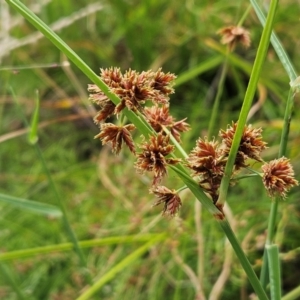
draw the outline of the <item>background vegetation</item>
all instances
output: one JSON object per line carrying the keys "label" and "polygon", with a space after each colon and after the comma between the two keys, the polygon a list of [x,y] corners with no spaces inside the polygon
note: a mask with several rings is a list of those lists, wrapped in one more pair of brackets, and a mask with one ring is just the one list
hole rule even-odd
{"label": "background vegetation", "polygon": [[[68,65],[65,57],[47,40],[37,35],[35,29],[7,6],[4,0],[1,4],[0,96],[0,193],[49,204],[57,205],[56,197],[35,148],[28,143],[24,117],[29,120],[33,114],[37,89],[41,100],[39,145],[58,192],[66,207],[70,223],[80,241],[118,236],[117,241],[109,245],[95,246],[84,249],[88,270],[93,278],[100,278],[143,244],[139,241],[123,243],[121,236],[138,235],[148,240],[145,234],[165,233],[164,238],[149,248],[144,254],[133,261],[103,286],[93,299],[194,299],[197,289],[193,275],[202,283],[206,296],[217,289],[211,299],[231,299],[248,299],[252,291],[238,262],[226,243],[222,232],[210,215],[201,209],[189,192],[185,194],[183,206],[178,217],[171,219],[161,217],[159,207],[152,208],[154,197],[148,194],[149,177],[135,174],[131,157],[127,151],[116,157],[94,137],[99,131],[92,121],[94,109],[87,101],[86,87],[89,81],[79,70]],[[237,24],[250,4],[245,1],[136,1],[106,1],[101,2],[65,0],[24,1],[48,24],[53,24],[61,37],[94,70],[114,66],[141,71],[160,67],[178,75],[176,92],[171,98],[171,112],[178,119],[187,117],[192,129],[183,138],[183,144],[187,152],[194,147],[195,139],[206,134],[226,48],[219,43],[218,29],[228,25]],[[1,258],[0,299],[49,299],[76,299],[88,284],[87,271],[82,267],[75,253],[71,251],[57,251],[23,258],[17,253],[15,258]],[[259,178],[239,182],[231,191],[228,201],[232,212],[231,221],[237,235],[255,268],[259,273],[270,203]],[[289,80],[274,51],[270,47],[257,92],[256,102],[250,122],[255,126],[264,128],[263,135],[269,147],[264,154],[265,159],[276,159],[285,104],[289,88]],[[61,219],[34,214],[0,202],[0,249],[2,253],[69,242],[69,238]],[[248,49],[238,48],[231,57],[225,83],[215,136],[238,116],[262,29],[254,11],[250,10],[243,25],[251,32],[252,46]],[[300,259],[299,189],[293,189],[287,201],[280,204],[279,213],[280,220],[277,239],[282,255],[283,289],[285,293],[298,286],[299,270],[296,265]],[[299,2],[286,0],[280,2],[274,28],[296,69],[300,71],[299,48]],[[299,152],[300,124],[299,101],[296,101],[288,149],[296,174],[300,174]],[[226,284],[219,288],[214,285],[222,271],[228,271]],[[177,178],[172,172],[167,186],[178,188]]]}

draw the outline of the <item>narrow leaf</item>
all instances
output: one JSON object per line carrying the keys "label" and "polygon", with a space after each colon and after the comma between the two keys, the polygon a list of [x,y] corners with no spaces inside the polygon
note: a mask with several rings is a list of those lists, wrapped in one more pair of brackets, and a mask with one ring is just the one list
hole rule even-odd
{"label": "narrow leaf", "polygon": [[281,285],[280,266],[279,253],[278,246],[274,244],[272,245],[267,245],[266,248],[269,264],[270,283],[271,297],[272,300],[280,300],[281,298]]}
{"label": "narrow leaf", "polygon": [[60,217],[62,216],[62,212],[55,206],[48,204],[38,202],[21,198],[10,196],[11,195],[0,194],[0,201],[14,206],[20,209],[26,210],[35,213],[49,216],[54,217]]}
{"label": "narrow leaf", "polygon": [[39,113],[40,105],[39,94],[37,90],[36,92],[35,105],[35,109],[33,114],[29,130],[28,139],[29,143],[33,145],[38,141],[38,127]]}

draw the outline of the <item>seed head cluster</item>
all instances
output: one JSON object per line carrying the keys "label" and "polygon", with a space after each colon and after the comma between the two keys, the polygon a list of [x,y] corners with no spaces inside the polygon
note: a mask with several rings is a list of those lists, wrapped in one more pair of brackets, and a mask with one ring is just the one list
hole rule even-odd
{"label": "seed head cluster", "polygon": [[[93,84],[88,85],[89,99],[100,108],[94,120],[100,129],[100,133],[94,137],[99,138],[103,144],[110,144],[113,152],[119,154],[124,143],[136,158],[135,167],[138,173],[150,172],[153,178],[150,190],[158,199],[153,206],[163,204],[163,214],[173,216],[177,214],[182,204],[181,200],[177,192],[160,184],[167,174],[167,167],[181,162],[179,158],[174,158],[173,154],[175,147],[171,142],[171,136],[180,143],[182,133],[191,129],[185,118],[177,122],[169,112],[169,95],[174,93],[173,82],[176,76],[170,73],[165,73],[160,69],[156,71],[137,72],[133,70],[129,70],[122,74],[119,68],[101,69],[100,77],[108,86],[111,92],[119,97],[120,101],[116,106],[106,94]],[[220,141],[200,138],[196,141],[196,146],[192,150],[184,163],[192,172],[199,185],[211,198],[213,203],[218,207],[219,190],[238,124],[233,122],[226,130],[220,130],[219,135]],[[298,185],[298,181],[294,177],[294,172],[292,166],[287,158],[283,157],[263,164],[262,169],[262,177],[264,186],[271,197],[278,196],[285,198],[287,193],[293,186]],[[235,159],[232,177],[248,166],[250,161],[263,162],[261,155],[262,151],[266,149],[266,142],[263,141],[261,128],[254,128],[250,125],[245,125]],[[135,145],[132,133],[135,129],[134,124],[127,124],[124,118],[119,116],[125,108],[139,114],[153,129],[153,134],[146,136],[141,144]],[[240,27],[228,27],[219,31],[223,36],[223,41],[233,48],[238,41],[249,47],[250,41],[247,31]],[[106,119],[116,117],[119,124],[105,123]]]}
{"label": "seed head cluster", "polygon": [[250,47],[251,42],[250,35],[249,31],[242,27],[238,26],[226,26],[228,27],[221,28],[218,32],[218,34],[222,36],[221,41],[222,44],[226,44],[228,45],[230,50],[233,50],[236,46],[239,43],[246,48]]}
{"label": "seed head cluster", "polygon": [[[111,92],[117,95],[120,99],[120,103],[116,105],[108,98],[106,94],[93,84],[88,85],[89,99],[99,107],[100,109],[94,119],[95,123],[100,127],[100,133],[94,137],[99,138],[103,144],[110,144],[114,153],[119,154],[124,143],[136,157],[135,168],[140,173],[148,172],[152,173],[153,178],[151,192],[160,199],[154,205],[164,203],[163,214],[174,216],[178,211],[181,205],[181,200],[174,190],[170,190],[163,186],[159,186],[162,180],[167,174],[167,166],[176,164],[181,160],[170,157],[175,148],[170,142],[170,134],[180,143],[180,134],[190,129],[186,119],[180,121],[176,121],[169,111],[169,95],[174,93],[173,82],[176,76],[170,73],[165,73],[160,69],[154,73],[154,71],[138,72],[133,70],[129,70],[122,74],[119,68],[110,68],[108,69],[101,69],[100,77],[109,87]],[[123,124],[103,123],[109,118],[116,116],[118,117],[125,108],[143,115],[145,119],[154,130],[153,135],[146,137],[140,145],[135,145],[132,134],[135,128],[134,124]],[[147,101],[150,105],[145,106]]]}
{"label": "seed head cluster", "polygon": [[287,158],[283,157],[282,158],[276,159],[264,164],[262,167],[263,173],[263,183],[270,196],[273,197],[278,196],[282,198],[286,198],[286,193],[294,186],[299,185],[298,181],[294,177],[294,172],[292,166]]}

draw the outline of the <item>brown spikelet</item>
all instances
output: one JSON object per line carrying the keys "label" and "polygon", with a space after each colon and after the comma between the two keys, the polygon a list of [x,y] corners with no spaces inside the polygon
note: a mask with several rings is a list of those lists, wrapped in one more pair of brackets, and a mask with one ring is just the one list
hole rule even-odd
{"label": "brown spikelet", "polygon": [[160,107],[156,105],[151,107],[146,107],[144,110],[144,114],[146,118],[152,127],[156,132],[162,132],[164,135],[163,130],[163,126],[170,130],[171,133],[178,142],[180,142],[180,135],[181,133],[189,130],[190,128],[189,124],[185,122],[186,118],[180,121],[175,121],[175,119],[170,115],[168,106],[164,105]]}
{"label": "brown spikelet", "polygon": [[282,158],[276,159],[264,164],[262,167],[263,173],[263,183],[268,192],[271,197],[279,196],[285,198],[288,191],[294,186],[299,185],[298,181],[294,177],[294,172],[292,166],[287,158],[283,157]]}
{"label": "brown spikelet", "polygon": [[187,159],[187,166],[194,171],[195,175],[199,176],[199,184],[206,192],[210,194],[214,203],[218,200],[219,189],[222,177],[223,177],[226,160],[223,156],[220,155],[219,144],[215,141],[208,141],[207,139],[203,140],[201,138],[197,140],[196,146],[189,155]]}
{"label": "brown spikelet", "polygon": [[[262,138],[262,128],[254,128],[250,125],[245,125],[239,147],[235,162],[235,169],[238,170],[243,167],[247,167],[246,160],[249,158],[253,159],[257,161],[262,161],[261,156],[260,157],[262,151],[267,148],[265,143]],[[237,126],[237,123],[232,123],[232,126],[229,126],[226,131],[221,130],[219,134],[222,138],[222,150],[225,157],[229,154],[232,143]]]}
{"label": "brown spikelet", "polygon": [[163,203],[164,205],[163,211],[162,213],[166,215],[173,216],[175,216],[179,210],[182,204],[180,197],[178,195],[175,190],[171,190],[164,186],[156,186],[149,191],[154,194],[158,199],[158,201],[154,203],[153,207],[159,205]]}
{"label": "brown spikelet", "polygon": [[174,150],[174,146],[169,143],[169,136],[165,136],[159,133],[157,136],[150,136],[149,142],[145,142],[140,145],[142,152],[137,154],[137,160],[135,166],[138,171],[142,173],[146,171],[152,171],[154,174],[153,185],[157,185],[161,180],[167,173],[167,169],[166,168],[168,164],[172,165],[178,163],[181,159],[174,159],[165,157],[170,154]]}
{"label": "brown spikelet", "polygon": [[249,31],[242,27],[238,26],[230,26],[222,28],[218,32],[218,34],[222,36],[221,43],[223,44],[227,44],[232,51],[239,42],[242,45],[246,48],[247,48],[251,45],[250,35]]}
{"label": "brown spikelet", "polygon": [[131,152],[135,154],[135,148],[133,140],[130,131],[133,131],[136,127],[132,124],[128,124],[124,126],[117,126],[111,123],[105,123],[101,124],[101,131],[97,136],[96,134],[95,138],[100,138],[102,142],[103,145],[109,143],[111,143],[113,152],[118,155],[122,147],[123,142],[127,145]]}

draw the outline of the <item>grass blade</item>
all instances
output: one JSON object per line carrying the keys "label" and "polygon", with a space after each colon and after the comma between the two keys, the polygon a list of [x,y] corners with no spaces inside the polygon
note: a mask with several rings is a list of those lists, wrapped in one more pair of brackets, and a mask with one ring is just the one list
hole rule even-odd
{"label": "grass blade", "polygon": [[201,74],[209,70],[214,68],[222,63],[223,59],[223,57],[219,55],[217,56],[216,56],[203,62],[195,67],[179,75],[177,79],[175,81],[176,87],[187,82],[192,79]]}
{"label": "grass blade", "polygon": [[29,143],[32,145],[38,142],[38,127],[39,115],[40,105],[39,94],[37,90],[36,92],[35,105],[35,109],[33,114],[29,130],[28,139]]}
{"label": "grass blade", "polygon": [[55,206],[48,204],[38,202],[22,198],[15,197],[8,195],[4,194],[0,194],[0,201],[16,207],[20,209],[26,210],[35,213],[48,216],[55,217],[61,217],[62,213],[60,209]]}
{"label": "grass blade", "polygon": [[[80,248],[88,248],[111,245],[119,244],[127,244],[141,242],[147,242],[156,238],[160,238],[162,241],[165,237],[165,235],[159,234],[160,235],[154,234],[137,234],[139,235],[118,236],[114,236],[100,239],[96,239],[81,241],[79,243]],[[72,251],[74,247],[73,243],[60,243],[62,244],[57,244],[20,250],[7,252],[5,253],[0,253],[0,261],[8,261],[12,260],[28,258],[43,254],[48,254],[56,252],[61,252]]]}
{"label": "grass blade", "polygon": [[[289,77],[291,82],[293,82],[296,80],[297,76],[296,72],[293,66],[288,57],[288,56],[279,40],[274,32],[272,32],[271,37],[271,43],[281,62],[287,73]],[[250,0],[251,3],[255,11],[258,18],[262,25],[264,27],[266,23],[266,19],[258,4],[256,0]]]}
{"label": "grass blade", "polygon": [[273,244],[274,245],[267,245],[266,248],[269,264],[270,283],[271,299],[274,300],[280,300],[281,298],[281,285],[280,266],[279,253],[278,246]]}
{"label": "grass blade", "polygon": [[136,262],[137,259],[147,251],[154,244],[161,238],[159,237],[156,238],[151,240],[130,254],[120,262],[112,268],[97,281],[87,290],[79,297],[78,296],[77,300],[85,300],[90,299],[90,297],[96,293],[104,284],[111,280],[120,272],[126,268],[130,265]]}

